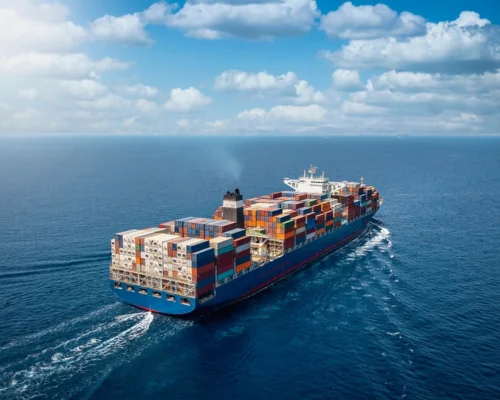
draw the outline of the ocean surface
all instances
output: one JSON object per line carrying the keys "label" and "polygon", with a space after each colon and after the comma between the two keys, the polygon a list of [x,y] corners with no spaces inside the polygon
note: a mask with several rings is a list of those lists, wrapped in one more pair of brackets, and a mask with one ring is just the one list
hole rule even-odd
{"label": "ocean surface", "polygon": [[[5,399],[259,399],[491,399],[500,397],[500,138],[157,138],[31,138],[0,138],[0,398]],[[221,203],[224,192],[238,187],[246,198],[283,189],[283,177],[297,177],[313,162],[333,180],[358,180],[362,176],[380,190],[385,203],[366,233],[348,246],[235,307],[194,322],[153,314],[119,303],[108,287],[110,240],[116,232],[155,225],[182,216],[209,216]]]}

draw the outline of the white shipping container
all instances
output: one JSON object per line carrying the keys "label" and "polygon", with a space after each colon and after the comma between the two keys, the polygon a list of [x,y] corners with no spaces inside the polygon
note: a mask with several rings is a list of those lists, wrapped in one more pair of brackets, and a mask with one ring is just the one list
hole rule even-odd
{"label": "white shipping container", "polygon": [[305,227],[300,227],[302,228],[298,228],[296,231],[296,234],[299,234],[305,231]]}
{"label": "white shipping container", "polygon": [[314,238],[316,235],[316,233],[312,233],[307,235],[306,234],[306,239],[308,240]]}
{"label": "white shipping container", "polygon": [[217,248],[215,249],[226,247],[233,244],[233,239],[229,237],[230,238],[224,237],[216,237],[218,238],[211,239],[210,242],[210,247]]}
{"label": "white shipping container", "polygon": [[161,232],[153,236],[151,236],[145,239],[145,246],[153,246],[158,247],[159,245],[160,247],[163,242],[177,238],[179,237],[177,236],[163,232]]}
{"label": "white shipping container", "polygon": [[130,262],[121,261],[120,263],[120,267],[126,269],[131,269],[132,267],[132,263]]}
{"label": "white shipping container", "polygon": [[235,251],[235,253],[239,253],[245,250],[250,249],[250,243],[247,243],[237,247]]}
{"label": "white shipping container", "polygon": [[147,229],[140,230],[128,235],[124,236],[124,243],[133,243],[135,246],[135,239],[136,237],[154,233],[160,231],[164,231],[164,229],[162,228],[145,228]]}

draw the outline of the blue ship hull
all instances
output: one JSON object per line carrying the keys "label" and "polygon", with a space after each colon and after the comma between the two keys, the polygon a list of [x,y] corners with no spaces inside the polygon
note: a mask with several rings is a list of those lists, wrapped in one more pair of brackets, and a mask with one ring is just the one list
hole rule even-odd
{"label": "blue ship hull", "polygon": [[[256,268],[216,288],[214,297],[204,302],[197,299],[189,298],[189,305],[186,301],[182,302],[181,296],[131,284],[112,281],[110,283],[112,291],[123,301],[130,304],[150,311],[173,315],[181,315],[211,311],[234,303],[252,295],[266,288],[311,262],[334,251],[359,236],[365,229],[368,223],[374,216],[375,211],[339,228],[327,233],[264,265]],[[153,297],[153,292],[160,297]],[[120,287],[115,287],[116,283]],[[132,287],[134,291],[129,291]]]}

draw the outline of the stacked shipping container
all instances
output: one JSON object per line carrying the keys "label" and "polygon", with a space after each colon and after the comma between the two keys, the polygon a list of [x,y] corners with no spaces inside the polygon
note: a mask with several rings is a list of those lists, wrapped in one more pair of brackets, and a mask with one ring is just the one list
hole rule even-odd
{"label": "stacked shipping container", "polygon": [[[112,256],[111,267],[157,278],[166,279],[170,282],[182,282],[192,287],[197,296],[208,294],[215,288],[216,282],[223,284],[226,279],[251,267],[251,237],[246,235],[245,229],[238,229],[236,222],[224,220],[221,207],[214,213],[214,219],[189,217],[163,223],[156,227],[139,230],[130,230],[116,234],[111,243]],[[261,231],[282,245],[283,252],[340,226],[344,215],[348,222],[378,208],[379,194],[373,187],[350,182],[344,188],[330,198],[325,194],[313,194],[290,192],[277,192],[251,199],[246,200],[244,211],[245,227]]]}

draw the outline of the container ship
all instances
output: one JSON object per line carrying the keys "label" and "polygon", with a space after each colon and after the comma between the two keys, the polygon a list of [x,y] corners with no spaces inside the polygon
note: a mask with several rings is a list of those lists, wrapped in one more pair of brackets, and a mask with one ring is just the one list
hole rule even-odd
{"label": "container ship", "polygon": [[362,178],[357,182],[332,182],[323,174],[316,176],[316,168],[312,167],[298,179],[285,178],[283,182],[293,190],[277,192],[245,200],[238,189],[224,194],[222,206],[215,210],[213,218],[188,217],[162,223],[155,227],[130,230],[116,234],[111,243],[110,285],[113,292],[124,302],[150,311],[173,315],[182,315],[207,312],[232,304],[261,291],[304,266],[344,245],[361,234],[382,204],[382,199],[374,187],[365,185]]}

